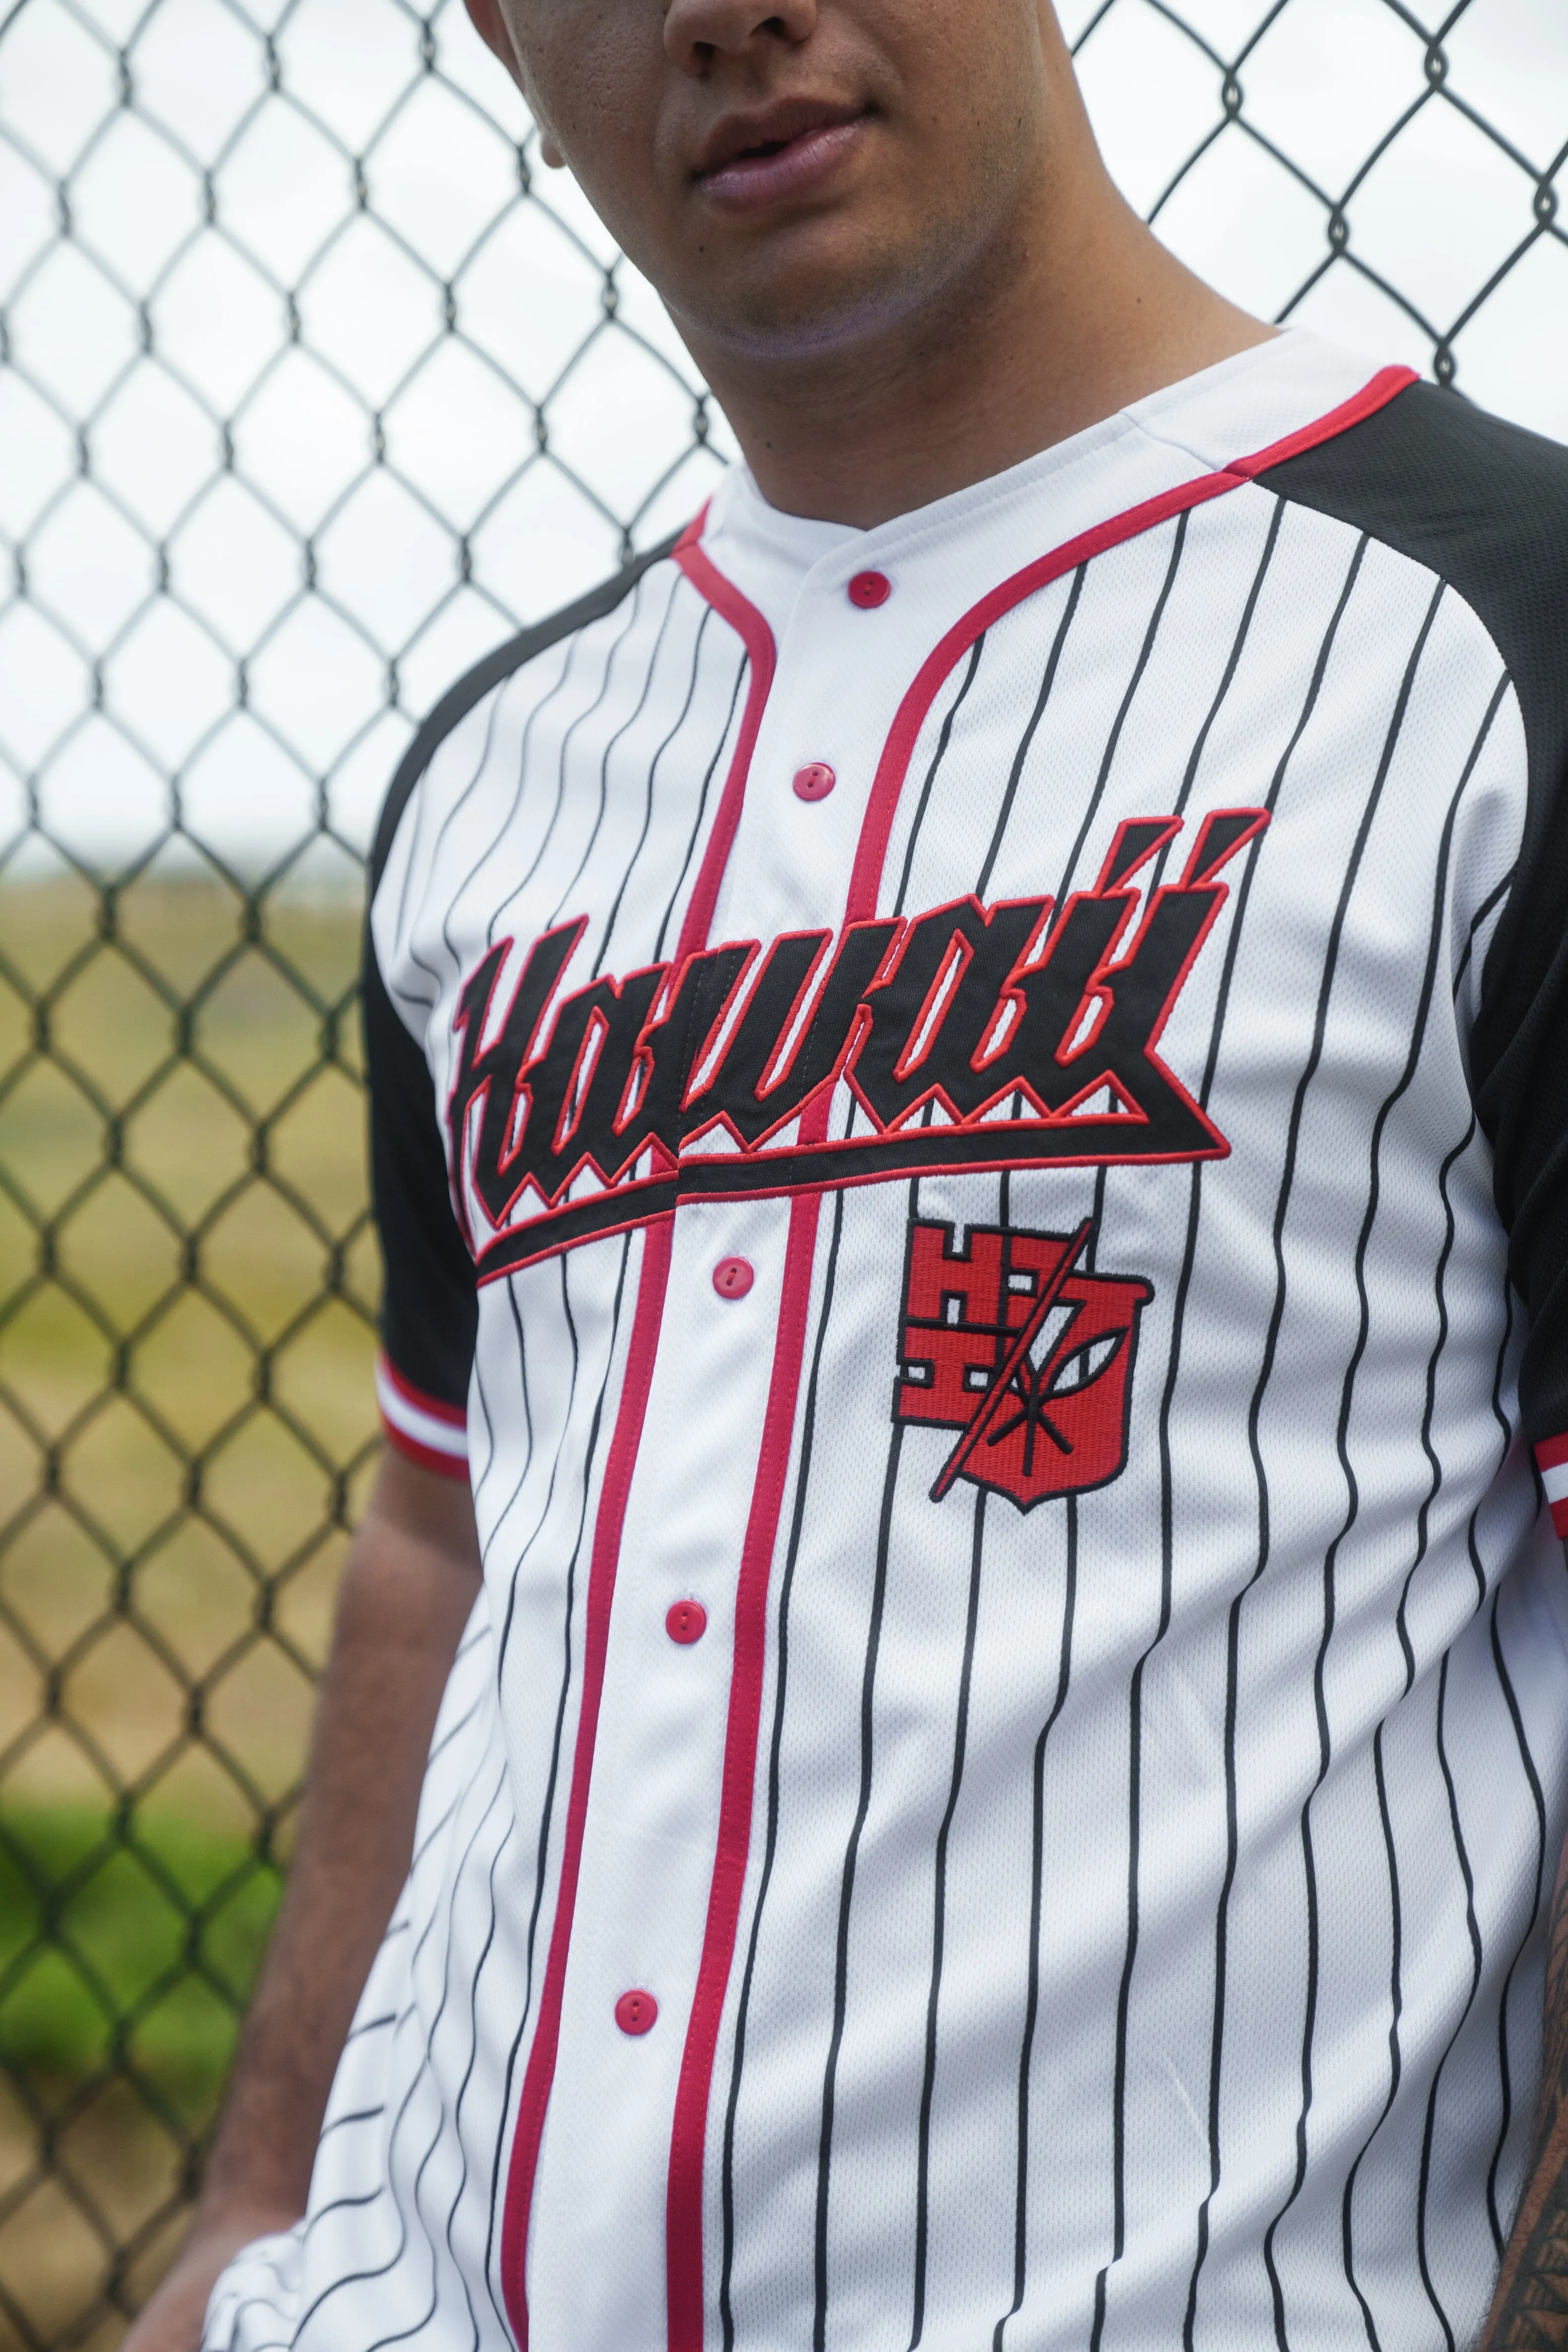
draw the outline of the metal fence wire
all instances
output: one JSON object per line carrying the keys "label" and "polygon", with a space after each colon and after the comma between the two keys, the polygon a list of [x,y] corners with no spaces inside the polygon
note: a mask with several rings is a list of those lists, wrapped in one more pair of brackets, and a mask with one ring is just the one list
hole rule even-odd
{"label": "metal fence wire", "polygon": [[[468,661],[689,514],[728,452],[725,431],[647,287],[612,249],[569,179],[542,171],[527,115],[447,0],[0,0],[0,2347],[112,2345],[173,2251],[286,1860],[334,1577],[375,1450],[369,1361],[378,1276],[365,1204],[354,985],[360,872],[376,801],[416,719]],[[1461,0],[1432,22],[1398,0],[1081,0],[1068,26],[1112,168],[1173,246],[1253,309],[1311,321],[1568,437],[1568,262],[1555,181],[1568,153],[1568,29],[1559,0]]]}

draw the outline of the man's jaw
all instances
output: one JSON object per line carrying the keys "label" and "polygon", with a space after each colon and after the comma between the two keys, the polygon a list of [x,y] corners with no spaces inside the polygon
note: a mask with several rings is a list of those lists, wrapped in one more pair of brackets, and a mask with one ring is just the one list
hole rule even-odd
{"label": "man's jaw", "polygon": [[844,168],[863,142],[869,110],[865,106],[801,99],[780,100],[766,107],[731,112],[715,126],[699,152],[691,177],[696,190],[715,208],[731,214],[759,213],[818,193]]}

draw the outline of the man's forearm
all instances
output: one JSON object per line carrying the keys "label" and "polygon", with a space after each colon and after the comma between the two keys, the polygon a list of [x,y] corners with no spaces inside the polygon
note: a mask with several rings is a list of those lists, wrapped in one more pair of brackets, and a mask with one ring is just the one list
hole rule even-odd
{"label": "man's forearm", "polygon": [[181,2352],[196,2341],[207,2288],[227,2254],[253,2237],[290,2225],[303,2210],[322,2113],[352,2015],[407,1869],[428,1741],[457,1645],[479,1591],[479,1565],[468,1492],[389,1454],[343,1572],[329,1662],[321,1686],[296,1854],[284,1900],[240,2042],[190,2238],[170,2280],[128,2339],[126,2352]]}
{"label": "man's forearm", "polygon": [[1506,2252],[1483,2343],[1487,2352],[1552,2352],[1568,2342],[1568,1852],[1565,1848],[1554,1892],[1548,1944],[1542,2083],[1536,2130],[1523,2197]]}

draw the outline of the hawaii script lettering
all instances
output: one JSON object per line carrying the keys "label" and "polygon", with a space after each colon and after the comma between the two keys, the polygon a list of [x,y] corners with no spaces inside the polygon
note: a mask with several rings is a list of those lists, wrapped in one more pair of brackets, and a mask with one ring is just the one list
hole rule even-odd
{"label": "hawaii script lettering", "polygon": [[453,1020],[460,1045],[447,1110],[455,1199],[481,1282],[700,1199],[761,1197],[942,1171],[1224,1158],[1229,1145],[1156,1052],[1160,1035],[1228,892],[1220,871],[1268,824],[1265,810],[1216,810],[1202,819],[1179,880],[1153,887],[1128,940],[1142,897],[1133,877],[1184,831],[1179,816],[1131,819],[1120,826],[1093,889],[1070,893],[1058,914],[1048,896],[983,904],[970,896],[911,917],[885,917],[758,940],[731,941],[556,995],[589,919],[580,916],[534,940],[503,1010],[495,1000],[515,942],[498,941],[466,980]]}

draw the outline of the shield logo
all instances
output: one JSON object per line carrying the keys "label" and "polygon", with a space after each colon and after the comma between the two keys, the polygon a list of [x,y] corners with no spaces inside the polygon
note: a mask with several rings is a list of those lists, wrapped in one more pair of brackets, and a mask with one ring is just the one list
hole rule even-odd
{"label": "shield logo", "polygon": [[960,1432],[931,1490],[939,1502],[960,1478],[1005,1495],[1024,1512],[1050,1498],[1103,1486],[1124,1468],[1139,1314],[1154,1292],[1147,1280],[1078,1270],[1095,1230],[1089,1220],[1068,1236],[1005,1228],[971,1227],[961,1249],[952,1223],[911,1220],[905,1289],[901,1371],[895,1391],[895,1419]]}

